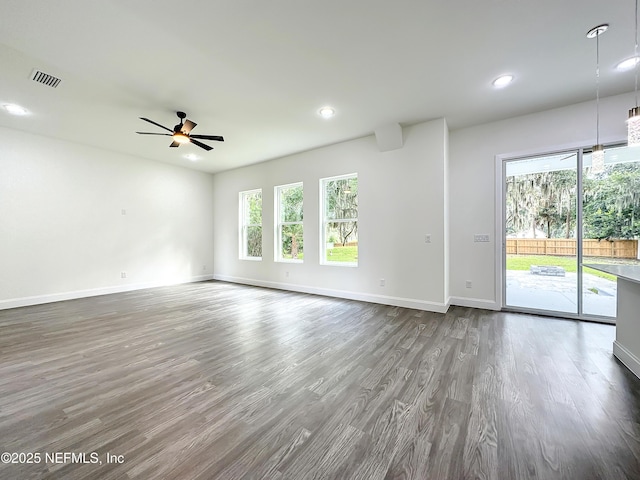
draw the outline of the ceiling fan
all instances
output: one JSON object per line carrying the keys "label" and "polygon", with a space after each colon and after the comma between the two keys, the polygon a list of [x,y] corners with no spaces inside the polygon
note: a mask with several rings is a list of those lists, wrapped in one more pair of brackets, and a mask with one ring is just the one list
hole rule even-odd
{"label": "ceiling fan", "polygon": [[186,115],[184,112],[177,111],[177,115],[180,119],[180,123],[174,126],[173,130],[147,118],[139,117],[140,119],[155,125],[171,133],[136,132],[136,133],[146,135],[156,135],[169,136],[173,138],[173,142],[168,146],[173,147],[177,147],[181,144],[191,143],[208,151],[212,150],[213,148],[199,141],[198,139],[220,141],[224,141],[223,136],[203,135],[191,135],[190,131],[198,125],[187,118],[185,121]]}

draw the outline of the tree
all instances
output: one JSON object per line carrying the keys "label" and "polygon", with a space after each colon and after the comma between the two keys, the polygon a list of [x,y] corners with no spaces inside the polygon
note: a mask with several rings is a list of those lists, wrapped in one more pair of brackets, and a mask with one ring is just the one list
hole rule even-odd
{"label": "tree", "polygon": [[633,162],[608,165],[603,173],[584,179],[584,202],[583,206],[585,238],[607,239],[612,238],[620,238],[627,239],[640,236],[640,162]]}
{"label": "tree", "polygon": [[[536,229],[544,229],[550,238],[570,238],[575,231],[577,218],[577,173],[575,169],[562,170],[510,176],[506,178],[506,228],[508,234],[514,234],[520,231],[532,229],[535,235]],[[603,173],[583,175],[583,215],[584,237],[598,239],[613,238],[628,239],[640,236],[640,161],[607,165]]]}
{"label": "tree", "polygon": [[[576,219],[576,206],[577,172],[573,169],[569,169],[550,172],[549,180],[552,185],[551,193],[552,197],[551,203],[553,204],[557,214],[556,221],[556,226],[560,228],[564,227],[564,238],[570,238],[572,229],[575,225]],[[561,233],[559,230],[548,236],[549,238],[556,237],[560,237]]]}
{"label": "tree", "polygon": [[248,209],[247,243],[247,256],[252,257],[262,257],[262,193],[260,191],[249,194],[246,198]]}
{"label": "tree", "polygon": [[574,169],[534,173],[507,177],[506,182],[507,189],[506,193],[507,233],[514,234],[520,231],[529,230],[533,232],[534,239],[536,230],[540,229],[545,230],[549,238],[564,236],[570,238],[572,230],[575,225],[575,202],[577,178]]}
{"label": "tree", "polygon": [[[281,226],[282,256],[297,259],[299,254],[303,252],[303,227],[302,223],[303,219],[303,187],[300,185],[282,190],[280,195],[280,206],[281,210],[280,215],[281,221],[287,224]],[[299,222],[301,223],[288,223],[290,222]]]}
{"label": "tree", "polygon": [[330,230],[328,237],[332,234],[338,235],[341,245],[346,245],[351,237],[357,239],[357,220],[350,219],[357,219],[358,211],[358,182],[357,178],[344,179],[332,180],[327,183],[325,192],[326,196],[327,212],[328,218],[342,221],[330,221],[328,225]]}

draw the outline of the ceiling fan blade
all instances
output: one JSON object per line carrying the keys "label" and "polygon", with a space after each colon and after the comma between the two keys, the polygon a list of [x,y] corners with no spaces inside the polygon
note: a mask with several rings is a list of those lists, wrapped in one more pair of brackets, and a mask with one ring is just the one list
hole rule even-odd
{"label": "ceiling fan blade", "polygon": [[203,139],[207,140],[224,141],[224,139],[222,136],[202,135],[191,135],[190,138]]}
{"label": "ceiling fan blade", "polygon": [[181,143],[174,141],[168,146],[171,147],[179,147]]}
{"label": "ceiling fan blade", "polygon": [[170,132],[172,132],[174,131],[156,122],[144,117],[138,117],[142,120],[146,121],[159,127]]}
{"label": "ceiling fan blade", "polygon": [[204,149],[207,151],[209,151],[213,149],[213,147],[211,147],[197,140],[193,139],[193,137],[189,137],[191,138],[191,143]]}
{"label": "ceiling fan blade", "polygon": [[181,132],[185,134],[189,134],[189,133],[197,124],[193,122],[188,119],[186,119],[182,127]]}
{"label": "ceiling fan blade", "polygon": [[136,132],[137,134],[150,135],[154,135],[169,136],[173,136],[170,134],[161,133],[143,132]]}

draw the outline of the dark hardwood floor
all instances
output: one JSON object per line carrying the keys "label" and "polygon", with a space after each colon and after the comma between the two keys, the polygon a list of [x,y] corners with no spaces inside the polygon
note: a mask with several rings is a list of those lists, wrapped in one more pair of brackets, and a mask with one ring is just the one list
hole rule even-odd
{"label": "dark hardwood floor", "polygon": [[[611,353],[615,332],[612,326],[455,307],[445,315],[337,299],[214,282],[205,282],[0,311],[0,449],[3,453],[31,453],[31,463],[0,463],[1,479],[363,479],[640,479],[640,383]],[[15,455],[9,460],[28,461],[29,457]]]}

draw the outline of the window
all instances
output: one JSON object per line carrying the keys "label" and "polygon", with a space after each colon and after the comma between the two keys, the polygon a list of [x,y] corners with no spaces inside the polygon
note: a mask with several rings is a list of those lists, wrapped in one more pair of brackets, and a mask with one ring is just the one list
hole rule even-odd
{"label": "window", "polygon": [[342,176],[320,179],[322,223],[321,230],[321,254],[320,263],[326,265],[343,265],[358,266],[358,184],[357,173]]}
{"label": "window", "polygon": [[262,256],[262,191],[260,189],[240,192],[240,259],[246,259],[261,260]]}
{"label": "window", "polygon": [[275,261],[303,262],[303,184],[301,183],[287,185],[275,187],[275,210],[276,214],[275,243]]}

